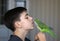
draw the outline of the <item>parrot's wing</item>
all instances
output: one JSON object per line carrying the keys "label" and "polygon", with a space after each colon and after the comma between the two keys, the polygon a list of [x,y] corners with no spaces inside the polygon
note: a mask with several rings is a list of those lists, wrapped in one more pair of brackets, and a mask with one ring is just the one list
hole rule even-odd
{"label": "parrot's wing", "polygon": [[55,38],[56,36],[56,35],[52,30],[48,30],[47,33],[51,35],[51,36]]}
{"label": "parrot's wing", "polygon": [[35,24],[36,24],[38,29],[42,32],[44,32],[48,33],[52,36],[53,36],[54,38],[55,34],[52,30],[53,29],[48,28],[50,27],[40,21],[39,19],[35,19]]}

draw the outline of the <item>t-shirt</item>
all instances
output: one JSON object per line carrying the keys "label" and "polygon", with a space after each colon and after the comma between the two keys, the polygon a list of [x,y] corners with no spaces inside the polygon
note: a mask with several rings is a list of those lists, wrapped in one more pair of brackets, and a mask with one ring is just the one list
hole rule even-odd
{"label": "t-shirt", "polygon": [[[9,40],[7,41],[22,41],[22,39],[15,35],[11,35]],[[25,38],[25,41],[31,41],[27,38]]]}

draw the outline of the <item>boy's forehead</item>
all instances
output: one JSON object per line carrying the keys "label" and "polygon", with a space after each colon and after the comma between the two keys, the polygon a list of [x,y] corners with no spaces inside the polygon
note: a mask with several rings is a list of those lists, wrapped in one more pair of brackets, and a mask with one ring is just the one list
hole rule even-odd
{"label": "boy's forehead", "polygon": [[29,14],[26,12],[24,12],[20,15],[27,16]]}

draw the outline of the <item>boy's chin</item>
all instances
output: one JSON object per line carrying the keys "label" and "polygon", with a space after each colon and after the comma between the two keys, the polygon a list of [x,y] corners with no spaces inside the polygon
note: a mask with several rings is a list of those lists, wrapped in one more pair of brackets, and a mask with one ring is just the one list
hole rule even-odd
{"label": "boy's chin", "polygon": [[34,27],[31,27],[31,29],[34,29]]}
{"label": "boy's chin", "polygon": [[35,28],[33,27],[29,28],[27,29],[29,30],[33,30]]}

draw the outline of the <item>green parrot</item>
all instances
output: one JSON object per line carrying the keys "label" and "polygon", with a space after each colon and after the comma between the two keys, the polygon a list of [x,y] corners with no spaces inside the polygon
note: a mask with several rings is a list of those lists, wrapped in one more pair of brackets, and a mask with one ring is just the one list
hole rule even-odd
{"label": "green parrot", "polygon": [[38,19],[36,18],[34,21],[37,26],[37,27],[39,30],[41,32],[50,34],[53,38],[54,37],[56,36],[54,32],[53,32],[51,28],[50,30],[50,27],[45,24]]}

